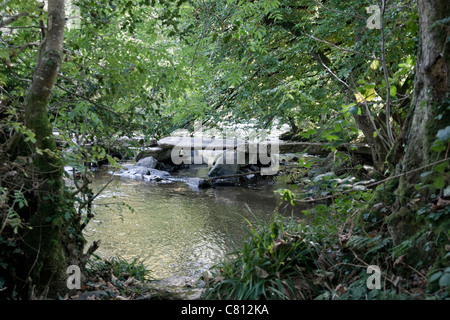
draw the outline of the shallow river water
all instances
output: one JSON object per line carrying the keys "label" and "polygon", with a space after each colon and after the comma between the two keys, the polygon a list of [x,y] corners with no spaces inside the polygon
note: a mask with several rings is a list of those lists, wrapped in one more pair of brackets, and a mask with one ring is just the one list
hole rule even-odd
{"label": "shallow river water", "polygon": [[[144,261],[154,278],[161,278],[173,276],[200,276],[202,272],[226,258],[226,254],[233,250],[233,244],[238,248],[248,235],[244,228],[248,226],[245,218],[256,224],[256,219],[267,222],[271,220],[276,211],[287,216],[292,215],[292,208],[280,204],[280,197],[274,192],[281,186],[277,183],[255,187],[254,189],[243,187],[221,187],[206,189],[199,189],[184,182],[160,183],[114,177],[113,180],[95,201],[94,210],[96,214],[86,229],[86,238],[90,241],[101,239],[101,246],[95,253],[105,258],[119,256],[129,260],[135,258]],[[197,173],[194,169],[179,172],[178,176],[205,176],[207,168],[200,167]],[[93,190],[100,187],[111,178],[107,173],[98,173]],[[122,202],[134,209],[116,205]],[[294,214],[298,215],[301,208],[296,208]]]}

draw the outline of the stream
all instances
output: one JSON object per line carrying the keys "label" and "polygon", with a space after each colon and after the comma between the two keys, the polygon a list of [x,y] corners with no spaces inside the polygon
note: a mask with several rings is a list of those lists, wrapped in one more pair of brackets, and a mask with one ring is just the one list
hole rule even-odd
{"label": "stream", "polygon": [[[276,211],[288,217],[292,215],[299,217],[301,208],[294,208],[281,201],[275,190],[287,186],[280,182],[252,187],[220,187],[205,189],[200,189],[189,184],[190,177],[206,177],[209,168],[205,166],[198,166],[193,168],[182,170],[177,173],[178,180],[169,183],[153,182],[115,177],[94,202],[93,210],[95,214],[85,230],[86,239],[90,242],[101,239],[101,246],[95,253],[103,258],[120,257],[130,260],[137,258],[144,263],[151,272],[153,278],[165,278],[175,276],[199,276],[214,265],[226,259],[227,254],[233,251],[235,247],[239,248],[248,235],[244,227],[248,227],[247,219],[252,223],[269,222]],[[100,188],[110,180],[110,174],[101,171],[97,173],[92,187],[94,191]],[[131,209],[118,203],[126,203]]]}

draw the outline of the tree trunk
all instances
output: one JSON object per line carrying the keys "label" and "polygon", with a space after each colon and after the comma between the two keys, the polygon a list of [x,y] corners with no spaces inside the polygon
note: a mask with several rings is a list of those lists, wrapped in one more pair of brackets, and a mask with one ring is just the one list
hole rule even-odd
{"label": "tree trunk", "polygon": [[[397,200],[394,206],[394,213],[388,218],[388,224],[395,243],[399,243],[417,232],[418,224],[414,218],[415,214],[409,208],[409,202],[416,191],[413,186],[420,181],[420,173],[431,170],[431,166],[421,170],[417,169],[431,164],[440,159],[444,159],[445,155],[441,153],[439,154],[430,150],[431,146],[436,139],[436,132],[448,125],[450,114],[448,103],[450,88],[450,57],[446,43],[449,32],[449,27],[436,22],[450,16],[450,7],[447,0],[418,0],[417,5],[419,17],[419,43],[414,84],[414,97],[409,115],[405,122],[403,136],[406,144],[403,156],[397,168],[397,173],[403,174],[399,180],[399,185],[396,192]],[[426,194],[422,192],[422,200],[428,200]]]}
{"label": "tree trunk", "polygon": [[30,219],[31,230],[24,236],[27,274],[25,280],[28,288],[39,294],[60,284],[66,267],[66,254],[62,238],[64,231],[64,220],[63,189],[63,167],[61,161],[55,153],[56,147],[47,113],[47,106],[61,65],[65,23],[64,0],[48,0],[48,28],[46,36],[40,47],[31,85],[28,90],[25,102],[25,124],[35,135],[36,143],[28,146],[29,152],[33,158],[33,192],[28,201],[33,210]]}
{"label": "tree trunk", "polygon": [[[363,133],[368,145],[370,146],[373,164],[374,168],[380,173],[383,174],[386,170],[385,166],[385,162],[388,151],[386,146],[379,135],[374,135],[376,132],[373,125],[370,120],[370,116],[365,112],[360,115],[355,114],[353,117],[358,127]],[[378,126],[377,129],[382,131],[382,128]],[[360,109],[364,109],[363,105]],[[376,119],[374,117],[374,122]]]}

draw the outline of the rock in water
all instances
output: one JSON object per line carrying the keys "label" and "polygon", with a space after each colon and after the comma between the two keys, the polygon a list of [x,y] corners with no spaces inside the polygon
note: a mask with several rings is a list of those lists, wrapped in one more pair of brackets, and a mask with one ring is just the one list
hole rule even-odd
{"label": "rock in water", "polygon": [[135,161],[139,161],[144,158],[151,156],[157,160],[160,161],[165,161],[171,158],[171,150],[160,148],[162,147],[151,147],[141,151],[137,156]]}
{"label": "rock in water", "polygon": [[121,170],[120,173],[116,173],[114,174],[125,178],[138,179],[142,179],[150,181],[158,181],[170,178],[170,174],[166,171],[159,170],[151,168],[140,166],[127,166],[126,168]]}
{"label": "rock in water", "polygon": [[215,177],[230,175],[238,174],[239,173],[241,168],[241,164],[237,164],[237,157],[235,153],[233,156],[233,160],[231,164],[227,163],[228,162],[226,156],[226,152],[224,152],[224,154],[217,159],[214,165],[208,173],[208,176],[212,178]]}
{"label": "rock in water", "polygon": [[148,157],[140,159],[137,163],[136,165],[140,167],[150,168],[154,169],[158,163],[158,162],[154,157],[150,156],[148,156]]}

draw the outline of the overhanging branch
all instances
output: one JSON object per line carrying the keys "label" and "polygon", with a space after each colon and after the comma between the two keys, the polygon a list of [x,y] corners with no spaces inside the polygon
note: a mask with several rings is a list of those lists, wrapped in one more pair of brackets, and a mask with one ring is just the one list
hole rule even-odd
{"label": "overhanging branch", "polygon": [[[1,28],[12,23],[16,21],[20,18],[26,16],[27,16],[31,13],[25,11],[23,12],[21,12],[13,16],[7,18],[1,21],[0,22],[0,28]],[[36,9],[41,9],[44,7],[44,3],[43,3],[36,7]],[[5,2],[7,3],[2,3],[0,6],[1,7],[7,5],[9,1]]]}

